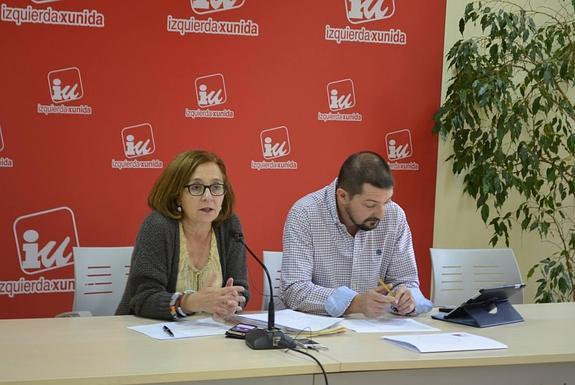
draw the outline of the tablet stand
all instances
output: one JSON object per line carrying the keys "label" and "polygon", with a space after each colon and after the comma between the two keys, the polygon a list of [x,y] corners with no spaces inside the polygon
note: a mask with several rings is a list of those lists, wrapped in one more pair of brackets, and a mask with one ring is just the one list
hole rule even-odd
{"label": "tablet stand", "polygon": [[510,302],[506,299],[497,299],[482,302],[470,303],[464,303],[449,313],[432,314],[432,318],[476,327],[487,327],[500,325],[519,322],[523,321],[522,316],[515,310]]}

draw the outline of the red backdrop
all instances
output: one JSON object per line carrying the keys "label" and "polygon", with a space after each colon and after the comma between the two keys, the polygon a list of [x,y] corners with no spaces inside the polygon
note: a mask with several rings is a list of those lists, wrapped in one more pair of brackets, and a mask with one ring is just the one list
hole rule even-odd
{"label": "red backdrop", "polygon": [[[225,159],[238,199],[237,209],[249,244],[255,251],[280,250],[283,221],[294,200],[333,181],[343,160],[351,153],[363,149],[376,150],[390,161],[396,177],[395,200],[405,208],[413,234],[422,288],[428,295],[430,270],[428,249],[432,243],[437,143],[431,132],[433,114],[439,106],[445,10],[445,1],[367,0],[272,1],[266,0],[74,1],[3,1],[0,6],[1,87],[0,120],[0,318],[49,316],[72,309],[74,283],[71,246],[132,246],[141,221],[147,214],[146,197],[161,169],[179,152],[196,147],[214,151]],[[248,308],[257,309],[262,283],[260,268],[249,261],[250,280],[256,296]]]}

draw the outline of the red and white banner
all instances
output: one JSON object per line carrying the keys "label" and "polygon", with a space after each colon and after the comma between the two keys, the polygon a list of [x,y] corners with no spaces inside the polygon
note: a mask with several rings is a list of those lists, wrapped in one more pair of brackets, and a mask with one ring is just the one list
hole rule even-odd
{"label": "red and white banner", "polygon": [[[280,250],[283,225],[288,209],[298,198],[333,181],[343,160],[353,152],[366,149],[380,152],[390,163],[396,179],[394,199],[405,209],[413,235],[423,292],[429,294],[430,265],[428,248],[432,245],[437,143],[431,132],[433,114],[439,106],[444,32],[445,0],[418,2],[402,0],[327,0],[309,1],[229,0],[114,1],[76,0],[0,0],[0,85],[0,318],[51,316],[72,309],[74,285],[72,246],[132,246],[139,227],[149,210],[145,202],[151,186],[168,162],[178,153],[195,147],[214,151],[225,160],[237,197],[237,209],[249,244],[255,251]],[[259,308],[263,274],[255,262],[248,262],[254,298],[247,309]]]}

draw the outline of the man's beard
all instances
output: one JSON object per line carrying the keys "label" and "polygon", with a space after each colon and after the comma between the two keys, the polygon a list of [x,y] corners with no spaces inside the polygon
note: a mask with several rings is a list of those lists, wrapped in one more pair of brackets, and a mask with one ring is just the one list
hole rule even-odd
{"label": "man's beard", "polygon": [[375,229],[378,225],[380,221],[378,218],[373,217],[369,217],[360,224],[354,223],[358,228],[364,231],[369,231]]}
{"label": "man's beard", "polygon": [[366,219],[361,223],[357,223],[354,218],[350,210],[346,209],[349,217],[355,226],[356,226],[361,230],[366,231],[370,231],[374,229],[379,225],[380,219],[379,219],[375,217],[369,217]]}

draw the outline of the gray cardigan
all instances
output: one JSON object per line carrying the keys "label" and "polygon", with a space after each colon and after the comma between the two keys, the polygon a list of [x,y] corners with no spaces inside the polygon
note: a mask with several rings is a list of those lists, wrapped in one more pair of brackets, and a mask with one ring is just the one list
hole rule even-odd
{"label": "gray cardigan", "polygon": [[[116,315],[126,315],[131,314],[142,317],[166,320],[172,319],[169,307],[171,298],[176,289],[178,271],[180,246],[178,221],[164,216],[156,211],[152,211],[144,221],[140,229],[132,255],[130,272],[123,296],[116,311]],[[245,286],[244,296],[249,299],[245,250],[242,244],[234,239],[234,234],[243,232],[238,216],[234,215],[214,228],[222,271],[222,278],[224,285],[229,277],[234,278],[234,285]]]}

